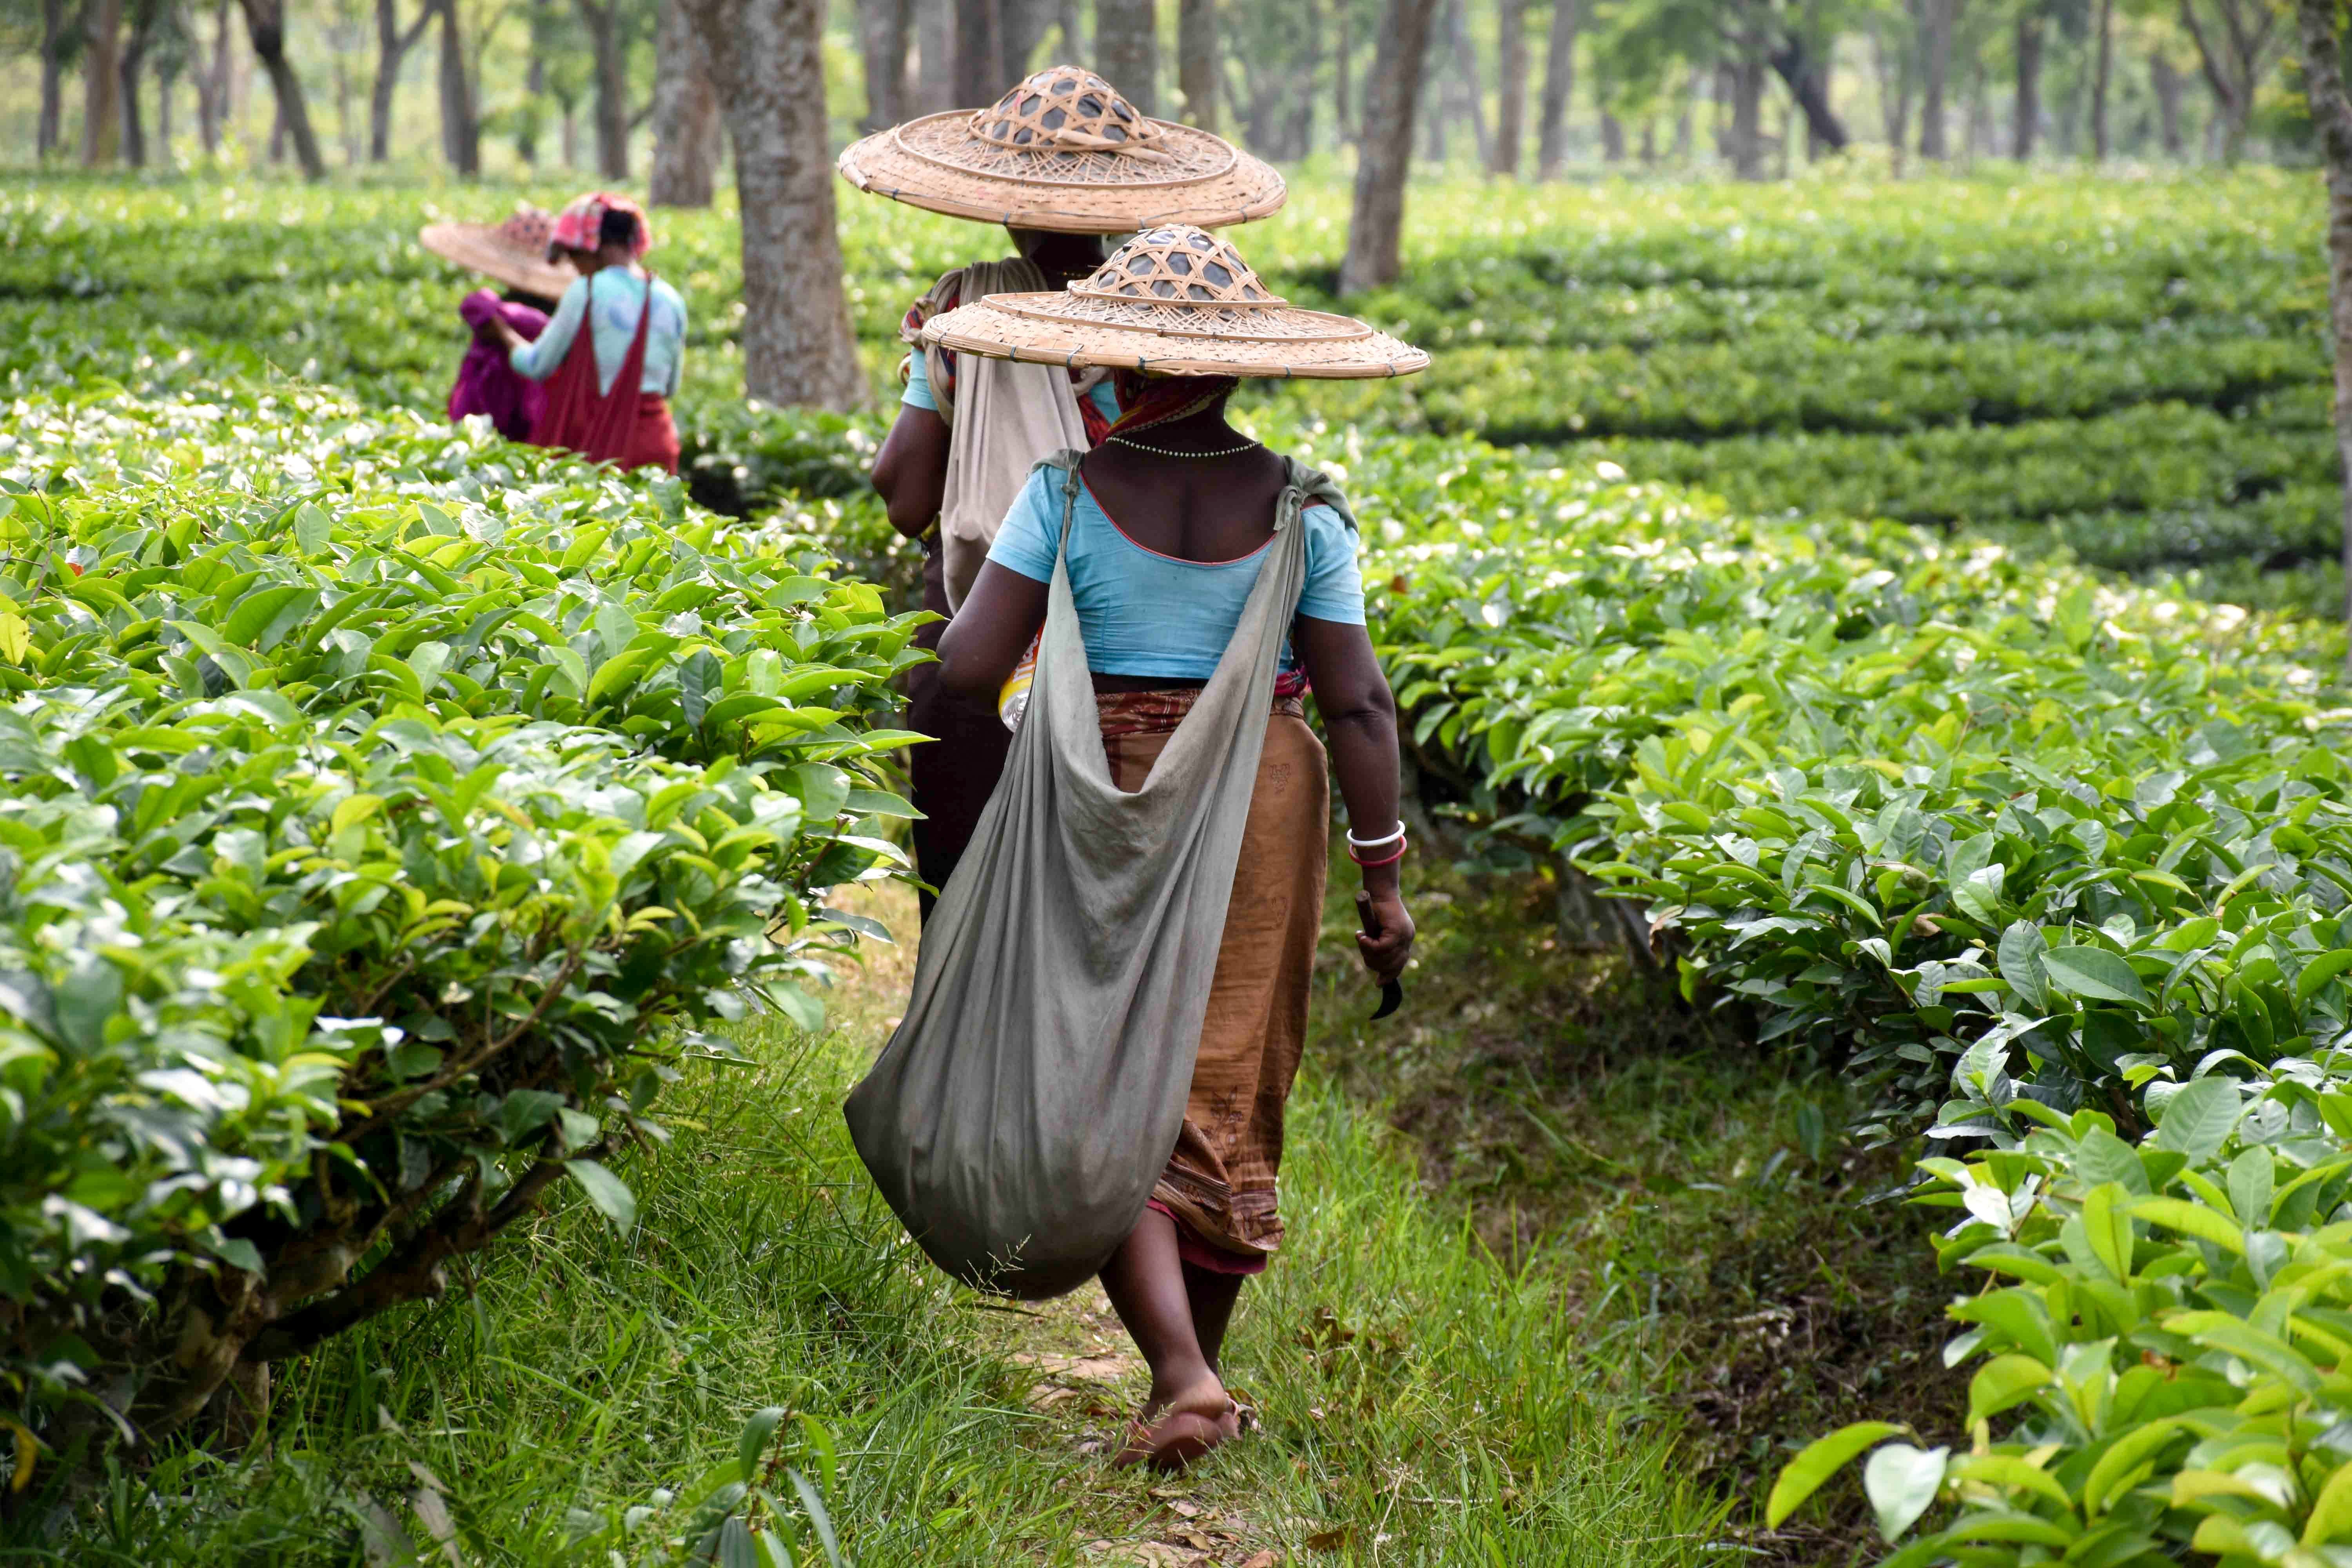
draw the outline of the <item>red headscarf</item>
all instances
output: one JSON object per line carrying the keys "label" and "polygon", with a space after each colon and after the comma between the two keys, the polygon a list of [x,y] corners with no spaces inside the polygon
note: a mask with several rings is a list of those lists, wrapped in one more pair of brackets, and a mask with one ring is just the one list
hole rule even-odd
{"label": "red headscarf", "polygon": [[549,245],[593,252],[600,247],[602,221],[607,211],[626,213],[636,219],[635,238],[631,249],[632,261],[643,256],[652,247],[652,234],[645,211],[626,196],[596,191],[575,198],[558,214]]}

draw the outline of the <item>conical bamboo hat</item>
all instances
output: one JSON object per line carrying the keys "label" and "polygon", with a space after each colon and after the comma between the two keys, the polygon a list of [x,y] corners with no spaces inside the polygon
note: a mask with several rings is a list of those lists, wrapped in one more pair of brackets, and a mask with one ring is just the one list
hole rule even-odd
{"label": "conical bamboo hat", "polygon": [[1145,117],[1098,75],[1063,65],[1030,76],[988,109],[929,115],[867,137],[846,148],[837,163],[840,174],[858,188],[942,214],[1030,229],[1096,234],[1125,233],[1170,222],[1213,227],[1269,216],[1287,195],[1281,174],[1207,131]]}
{"label": "conical bamboo hat", "polygon": [[1192,226],[1167,225],[1139,234],[1087,279],[1058,292],[997,294],[934,317],[922,329],[922,342],[956,352],[1037,363],[1128,369],[1151,374],[1357,379],[1413,374],[1430,364],[1429,354],[1349,317],[1292,307],[1270,291],[1229,241]]}
{"label": "conical bamboo hat", "polygon": [[545,299],[559,299],[579,275],[568,261],[550,262],[546,251],[554,227],[554,216],[538,208],[524,206],[500,224],[440,223],[425,226],[419,233],[419,244],[435,254],[514,288]]}

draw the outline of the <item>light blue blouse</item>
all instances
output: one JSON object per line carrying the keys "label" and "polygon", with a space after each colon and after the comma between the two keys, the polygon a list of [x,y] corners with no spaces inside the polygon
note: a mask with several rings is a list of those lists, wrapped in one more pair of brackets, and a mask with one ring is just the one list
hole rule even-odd
{"label": "light blue blouse", "polygon": [[[1156,552],[1131,540],[1107,514],[1083,483],[1075,502],[1068,549],[1068,575],[1092,673],[1203,680],[1212,676],[1236,626],[1267,547],[1226,563],[1191,563]],[[1311,505],[1302,513],[1307,531],[1307,572],[1296,615],[1345,624],[1365,624],[1356,533],[1331,507]],[[988,559],[1034,581],[1051,581],[1061,521],[1061,478],[1043,468],[1034,473],[1011,509]],[[1295,668],[1297,658],[1286,641],[1281,667]]]}
{"label": "light blue blouse", "polygon": [[639,391],[674,397],[680,383],[686,316],[682,299],[667,282],[652,279],[636,271],[607,267],[568,286],[541,336],[511,351],[509,363],[518,374],[535,381],[546,381],[562,363],[589,310],[592,288],[595,312],[591,326],[600,395],[608,395],[635,334],[650,288],[652,301]]}

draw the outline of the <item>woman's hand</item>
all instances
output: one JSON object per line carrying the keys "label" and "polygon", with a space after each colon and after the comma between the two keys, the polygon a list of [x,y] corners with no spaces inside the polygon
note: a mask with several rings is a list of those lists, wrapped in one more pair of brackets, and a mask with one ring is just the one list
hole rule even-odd
{"label": "woman's hand", "polygon": [[1362,961],[1376,979],[1384,984],[1400,977],[1407,965],[1415,936],[1415,927],[1398,889],[1392,887],[1381,891],[1360,889],[1355,897],[1363,928],[1357,939]]}

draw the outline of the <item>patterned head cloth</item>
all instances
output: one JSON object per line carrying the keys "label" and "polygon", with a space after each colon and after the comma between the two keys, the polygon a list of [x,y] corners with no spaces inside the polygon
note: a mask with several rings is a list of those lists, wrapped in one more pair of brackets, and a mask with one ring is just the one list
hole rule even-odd
{"label": "patterned head cloth", "polygon": [[607,211],[626,213],[636,218],[636,237],[631,252],[633,259],[642,257],[653,246],[649,224],[642,208],[627,197],[600,191],[581,195],[566,205],[556,217],[549,246],[592,251],[599,247],[601,225]]}

